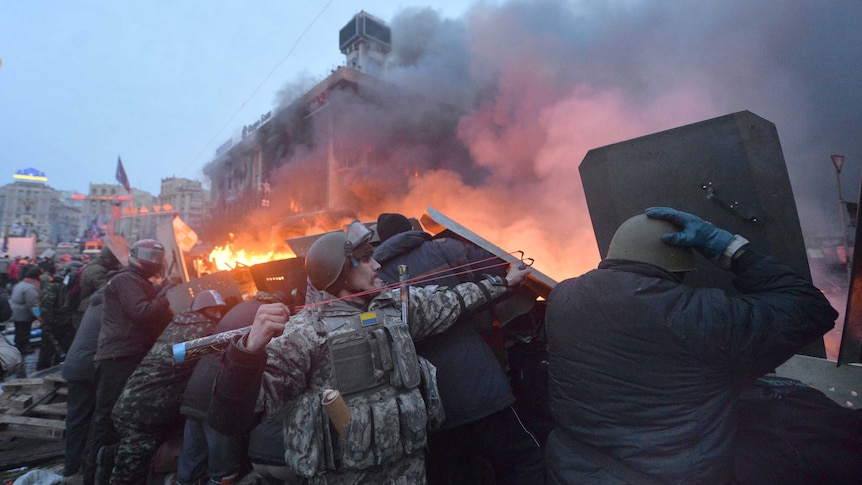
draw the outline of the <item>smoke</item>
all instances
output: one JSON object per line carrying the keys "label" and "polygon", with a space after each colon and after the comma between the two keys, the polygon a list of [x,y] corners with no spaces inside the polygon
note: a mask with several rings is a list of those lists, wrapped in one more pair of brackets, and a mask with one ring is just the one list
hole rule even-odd
{"label": "smoke", "polygon": [[[557,280],[592,269],[599,259],[577,167],[590,149],[747,109],[777,124],[805,236],[841,234],[835,204],[835,173],[828,156],[843,153],[848,161],[842,173],[845,199],[856,200],[862,144],[859,95],[862,7],[856,0],[788,3],[779,0],[704,2],[573,1],[547,0],[474,5],[461,19],[447,19],[430,9],[406,9],[389,21],[394,45],[382,80],[401,92],[416,94],[408,103],[370,103],[348,92],[338,92],[349,131],[337,135],[340,150],[355,148],[364,170],[345,173],[349,189],[339,195],[341,204],[355,210],[343,216],[374,220],[379,212],[398,212],[417,217],[430,205],[508,250],[523,250],[536,260],[536,267]],[[307,153],[279,154],[284,163],[273,179],[275,207],[289,207],[298,192],[319,190],[327,176],[313,168],[326,163],[329,147],[319,139]],[[279,98],[291,98],[308,83],[301,79],[286,86]],[[403,187],[404,174],[414,174],[408,187]],[[297,221],[277,224],[279,232]]]}
{"label": "smoke", "polygon": [[579,274],[595,265],[598,257],[577,168],[589,149],[746,109],[777,124],[805,235],[840,234],[839,218],[835,211],[835,175],[828,156],[837,152],[848,156],[844,173],[845,199],[856,200],[862,120],[858,107],[859,68],[854,61],[862,52],[862,38],[855,32],[862,15],[859,2],[756,2],[734,1],[709,4],[694,2],[567,2],[554,0],[475,5],[462,20],[444,20],[429,10],[405,11],[391,21],[396,58],[402,65],[388,71],[386,79],[470,109],[459,120],[457,135],[470,149],[471,159],[490,173],[480,186],[463,186],[455,177],[433,174],[418,182],[399,205],[421,210],[414,201],[425,201],[507,248],[527,250],[535,255],[538,267],[557,278]]}

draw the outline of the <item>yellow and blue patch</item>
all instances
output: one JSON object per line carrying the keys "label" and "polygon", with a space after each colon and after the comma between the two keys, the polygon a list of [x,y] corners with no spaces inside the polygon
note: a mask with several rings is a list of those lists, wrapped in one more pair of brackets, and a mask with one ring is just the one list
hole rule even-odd
{"label": "yellow and blue patch", "polygon": [[380,322],[379,321],[376,312],[368,312],[360,314],[360,322],[363,328],[364,327],[376,325]]}

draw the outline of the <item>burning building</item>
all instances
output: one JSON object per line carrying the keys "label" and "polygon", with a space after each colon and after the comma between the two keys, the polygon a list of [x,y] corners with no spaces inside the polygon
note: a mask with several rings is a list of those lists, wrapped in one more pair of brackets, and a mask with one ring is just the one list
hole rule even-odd
{"label": "burning building", "polygon": [[[366,215],[370,217],[389,200],[406,195],[411,180],[429,170],[444,169],[453,171],[468,180],[479,180],[483,173],[471,160],[468,149],[456,136],[457,123],[465,110],[433,99],[422,92],[405,89],[376,77],[385,67],[390,45],[390,28],[381,21],[361,11],[339,33],[341,51],[346,55],[346,65],[336,69],[326,78],[297,99],[243,128],[241,142],[221,151],[205,169],[212,182],[212,219],[217,222],[209,235],[215,240],[231,231],[255,232],[248,224],[252,212],[266,219],[266,227],[276,226],[273,241],[303,235],[313,228],[332,229],[342,220]],[[411,116],[403,116],[404,107],[412,107]]]}

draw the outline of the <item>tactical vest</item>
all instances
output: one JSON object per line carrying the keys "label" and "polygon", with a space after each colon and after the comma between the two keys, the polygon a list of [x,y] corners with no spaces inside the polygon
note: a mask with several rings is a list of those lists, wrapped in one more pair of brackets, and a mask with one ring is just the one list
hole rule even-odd
{"label": "tactical vest", "polygon": [[332,372],[329,385],[340,391],[346,402],[351,418],[343,438],[337,433],[321,404],[322,389],[315,389],[305,393],[294,402],[282,423],[286,464],[298,474],[310,478],[326,471],[353,471],[393,462],[422,450],[426,445],[428,426],[437,427],[443,421],[443,411],[436,385],[436,370],[432,364],[417,355],[407,325],[400,321],[400,309],[389,307],[351,316],[325,317]]}

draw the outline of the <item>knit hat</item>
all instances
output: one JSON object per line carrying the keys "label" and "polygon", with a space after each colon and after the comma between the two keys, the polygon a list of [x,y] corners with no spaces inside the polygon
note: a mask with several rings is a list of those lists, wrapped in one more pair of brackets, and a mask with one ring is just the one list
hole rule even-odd
{"label": "knit hat", "polygon": [[377,230],[381,243],[393,236],[400,233],[412,230],[412,225],[408,218],[403,215],[395,213],[383,213],[379,215],[377,222]]}

